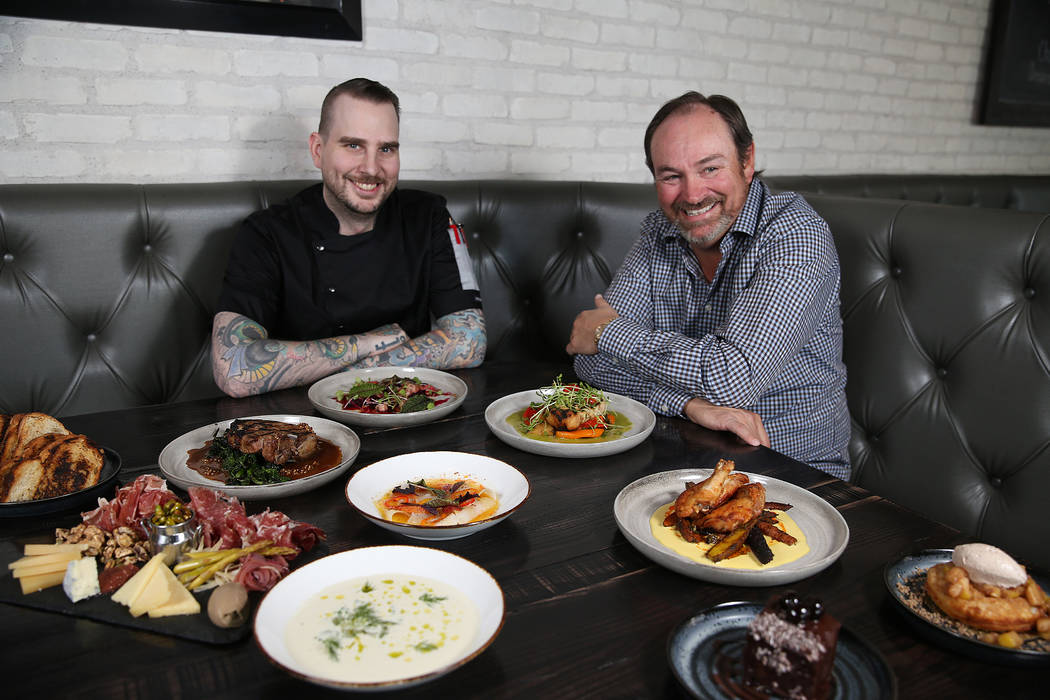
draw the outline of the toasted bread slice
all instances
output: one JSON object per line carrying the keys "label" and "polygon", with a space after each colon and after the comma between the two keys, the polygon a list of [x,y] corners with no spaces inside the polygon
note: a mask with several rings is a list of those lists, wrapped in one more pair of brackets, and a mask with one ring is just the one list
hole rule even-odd
{"label": "toasted bread slice", "polygon": [[0,465],[8,464],[22,459],[22,451],[31,441],[40,436],[50,434],[68,435],[70,433],[60,421],[46,414],[38,412],[33,412],[12,415],[7,422],[4,432],[0,437]]}
{"label": "toasted bread slice", "polygon": [[20,460],[5,464],[0,471],[0,502],[9,502],[33,500],[38,486],[45,477],[46,464],[52,450],[64,436],[54,433],[48,433],[34,438],[19,451]]}
{"label": "toasted bread slice", "polygon": [[4,475],[3,482],[0,486],[0,502],[8,503],[33,500],[37,487],[44,478],[44,467],[38,459],[27,459],[11,465]]}
{"label": "toasted bread slice", "polygon": [[96,485],[99,481],[104,464],[104,457],[100,448],[92,441],[84,435],[69,435],[58,438],[43,464],[44,473],[35,490],[34,499],[44,499],[69,494]]}

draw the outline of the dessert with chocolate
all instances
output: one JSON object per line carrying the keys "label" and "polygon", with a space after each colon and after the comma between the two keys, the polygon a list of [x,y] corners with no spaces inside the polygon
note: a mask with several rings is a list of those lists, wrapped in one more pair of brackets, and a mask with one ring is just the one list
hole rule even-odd
{"label": "dessert with chocolate", "polygon": [[743,660],[746,683],[760,691],[784,697],[811,700],[822,700],[832,694],[832,670],[840,624],[834,617],[824,611],[822,603],[815,599],[803,599],[793,592],[772,597],[764,608],[748,626]]}

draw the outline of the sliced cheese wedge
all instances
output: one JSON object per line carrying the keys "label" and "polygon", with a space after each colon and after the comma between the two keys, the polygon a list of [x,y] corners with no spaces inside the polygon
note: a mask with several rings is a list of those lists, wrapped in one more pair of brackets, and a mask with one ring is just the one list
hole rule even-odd
{"label": "sliced cheese wedge", "polygon": [[67,560],[47,563],[36,566],[25,566],[13,569],[11,573],[14,578],[23,578],[36,575],[50,573],[55,571],[64,570],[70,562],[80,560],[80,555]]}
{"label": "sliced cheese wedge", "polygon": [[116,602],[130,607],[133,601],[138,598],[140,594],[163,563],[163,554],[157,554],[112,595],[111,599]]}
{"label": "sliced cheese wedge", "polygon": [[24,548],[24,554],[28,556],[44,555],[70,551],[75,551],[79,552],[86,548],[90,545],[86,542],[82,543],[43,544],[27,544]]}
{"label": "sliced cheese wedge", "polygon": [[197,614],[202,610],[200,604],[193,594],[181,584],[172,573],[171,578],[177,588],[172,591],[172,597],[163,605],[149,610],[148,614],[150,618],[176,615]]}
{"label": "sliced cheese wedge", "polygon": [[33,593],[51,587],[61,584],[65,574],[65,570],[55,572],[22,577],[18,579],[21,586],[21,590],[23,594]]}
{"label": "sliced cheese wedge", "polygon": [[38,567],[42,565],[56,563],[64,565],[71,561],[81,558],[80,550],[66,550],[68,551],[42,555],[33,555],[25,556],[8,564],[8,568],[13,571],[17,571],[24,568]]}
{"label": "sliced cheese wedge", "polygon": [[161,565],[136,597],[131,600],[129,607],[130,612],[134,617],[138,617],[152,609],[164,605],[172,596],[171,588],[167,579],[163,573],[170,572],[165,565]]}

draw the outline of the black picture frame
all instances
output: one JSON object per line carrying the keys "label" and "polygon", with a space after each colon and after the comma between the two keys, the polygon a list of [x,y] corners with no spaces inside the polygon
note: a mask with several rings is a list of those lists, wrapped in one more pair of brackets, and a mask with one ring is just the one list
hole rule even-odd
{"label": "black picture frame", "polygon": [[32,18],[138,26],[355,41],[362,40],[361,0],[4,0],[0,14]]}
{"label": "black picture frame", "polygon": [[978,122],[990,125],[1023,126],[1050,126],[1050,0],[995,0],[994,4],[986,63],[983,97]]}

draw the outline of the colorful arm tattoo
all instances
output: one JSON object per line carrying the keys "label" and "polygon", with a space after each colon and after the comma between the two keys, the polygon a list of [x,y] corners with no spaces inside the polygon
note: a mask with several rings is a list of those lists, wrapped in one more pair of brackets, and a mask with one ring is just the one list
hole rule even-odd
{"label": "colorful arm tattoo", "polygon": [[265,328],[250,318],[231,312],[219,312],[214,318],[212,336],[212,355],[213,375],[219,388],[230,396],[241,397],[307,384],[347,367],[360,357],[386,351],[405,342],[407,336],[395,323],[356,336],[343,336],[307,341],[284,341],[270,338]]}
{"label": "colorful arm tattoo", "polygon": [[421,336],[409,340],[390,350],[365,357],[355,362],[354,367],[395,366],[416,366],[440,369],[451,369],[475,367],[483,362],[487,346],[487,339],[483,312],[479,309],[469,309],[444,315],[435,321],[435,329]]}

